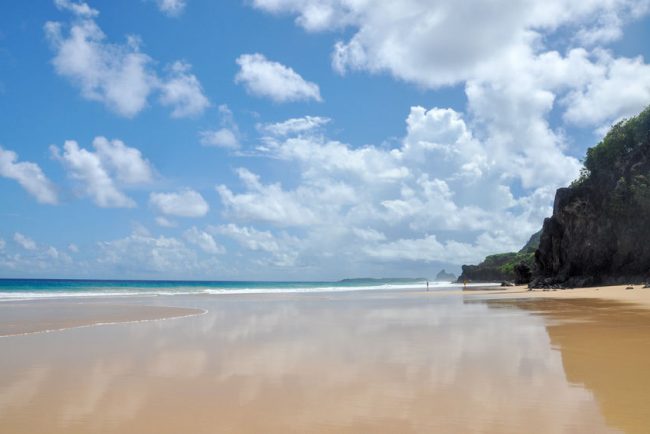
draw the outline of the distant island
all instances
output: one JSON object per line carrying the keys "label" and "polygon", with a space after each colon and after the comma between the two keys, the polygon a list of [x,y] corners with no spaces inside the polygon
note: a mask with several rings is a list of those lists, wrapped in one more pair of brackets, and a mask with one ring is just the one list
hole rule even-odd
{"label": "distant island", "polygon": [[438,273],[435,278],[435,281],[440,282],[452,282],[456,281],[456,277],[453,273],[449,273],[444,270],[446,269],[441,269]]}
{"label": "distant island", "polygon": [[514,281],[521,284],[529,283],[531,287],[577,287],[604,284],[647,282],[650,277],[650,106],[637,116],[620,122],[613,126],[602,141],[588,150],[580,177],[568,187],[557,189],[552,216],[545,220],[541,231],[533,235],[527,244],[519,251],[488,256],[479,265],[463,265],[459,281]]}

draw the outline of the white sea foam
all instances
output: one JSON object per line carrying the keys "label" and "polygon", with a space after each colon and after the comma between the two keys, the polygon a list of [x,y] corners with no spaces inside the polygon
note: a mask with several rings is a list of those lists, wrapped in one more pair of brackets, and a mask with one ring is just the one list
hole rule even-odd
{"label": "white sea foam", "polygon": [[[79,298],[147,297],[189,295],[222,295],[253,294],[318,293],[333,293],[363,291],[412,290],[421,290],[426,289],[425,281],[410,283],[386,283],[374,285],[338,285],[334,284],[330,286],[262,287],[251,287],[229,288],[209,287],[143,288],[139,290],[126,290],[122,291],[111,289],[104,290],[88,289],[73,291],[14,291],[0,292],[0,302],[7,301],[20,301],[44,299]],[[462,288],[464,284],[441,282],[429,282],[429,290],[454,289]],[[466,287],[475,287],[498,286],[498,284],[485,284],[471,283]]]}

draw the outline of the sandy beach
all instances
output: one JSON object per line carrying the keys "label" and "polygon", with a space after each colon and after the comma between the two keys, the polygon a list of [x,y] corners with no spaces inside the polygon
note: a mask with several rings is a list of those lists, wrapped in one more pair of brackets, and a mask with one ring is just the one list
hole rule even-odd
{"label": "sandy beach", "polygon": [[74,328],[105,324],[159,320],[201,314],[205,312],[200,309],[143,305],[136,303],[122,303],[118,300],[95,300],[71,302],[67,300],[42,300],[37,302],[31,301],[0,302],[0,337],[64,330]]}
{"label": "sandy beach", "polygon": [[[643,285],[612,285],[614,286],[602,286],[582,288],[577,288],[561,290],[548,290],[536,289],[530,292],[527,286],[518,286],[476,291],[464,291],[464,295],[497,296],[500,298],[553,299],[561,300],[566,299],[599,299],[613,302],[628,303],[632,303],[640,307],[650,309],[650,288],[643,288]],[[626,289],[630,286],[634,289]]]}
{"label": "sandy beach", "polygon": [[[647,415],[650,324],[650,310],[626,302],[650,297],[650,290],[586,289],[546,293],[510,288],[504,291],[371,291],[342,293],[182,296],[93,301],[51,301],[13,302],[12,313],[26,324],[32,322],[57,307],[57,318],[69,317],[66,330],[0,338],[0,423],[4,432],[48,433],[305,432],[445,432],[519,433],[534,430],[541,433],[642,433],[650,422]],[[92,327],[78,319],[102,313],[102,322],[130,321]],[[163,321],[131,322],[156,316],[173,318]],[[589,294],[603,294],[596,300]]]}

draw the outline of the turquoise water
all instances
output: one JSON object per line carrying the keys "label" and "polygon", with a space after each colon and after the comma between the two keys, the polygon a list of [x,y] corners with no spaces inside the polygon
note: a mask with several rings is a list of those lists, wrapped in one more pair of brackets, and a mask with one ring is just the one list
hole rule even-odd
{"label": "turquoise water", "polygon": [[[302,282],[244,281],[167,281],[125,280],[70,280],[48,279],[0,279],[0,300],[94,296],[128,296],[161,295],[220,294],[232,293],[303,292],[319,292],[394,289],[426,289],[426,279],[349,279],[333,282]],[[429,282],[432,289],[456,286],[452,283]]]}

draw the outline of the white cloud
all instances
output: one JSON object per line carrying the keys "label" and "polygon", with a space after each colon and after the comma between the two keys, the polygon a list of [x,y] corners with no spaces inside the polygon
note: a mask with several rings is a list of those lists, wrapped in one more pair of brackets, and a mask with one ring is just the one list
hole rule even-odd
{"label": "white cloud", "polygon": [[163,79],[159,78],[153,67],[155,63],[151,57],[140,51],[140,42],[137,36],[128,36],[125,44],[118,44],[107,42],[107,38],[94,19],[98,11],[85,12],[89,7],[83,3],[78,4],[65,0],[56,0],[59,7],[70,11],[76,16],[70,25],[65,25],[59,22],[47,22],[44,27],[46,35],[56,53],[52,61],[56,72],[80,88],[82,96],[87,99],[100,102],[119,115],[131,118],[143,110],[148,104],[149,97],[153,92],[161,91],[161,104],[172,107],[172,117],[192,116],[203,112],[210,105],[196,77],[189,73],[189,65],[178,61],[171,65],[169,78]]}
{"label": "white cloud", "polygon": [[68,246],[68,250],[73,253],[77,253],[79,252],[79,248],[76,244],[72,243],[71,242]]}
{"label": "white cloud", "polygon": [[593,78],[569,93],[563,101],[567,108],[563,118],[569,122],[582,126],[602,126],[609,127],[609,123],[634,115],[643,109],[650,100],[650,65],[644,63],[643,58],[615,58],[608,52],[599,52],[594,66],[596,70]]}
{"label": "white cloud", "polygon": [[87,4],[83,2],[76,2],[69,0],[55,0],[54,2],[57,8],[63,10],[67,10],[78,16],[91,17],[97,16],[99,13],[97,10],[93,9]]}
{"label": "white cloud", "polygon": [[228,149],[237,149],[241,146],[239,139],[240,135],[239,128],[235,120],[232,112],[227,105],[219,105],[219,109],[221,128],[214,130],[206,130],[199,132],[200,139],[200,143],[205,146],[211,146],[220,147]]}
{"label": "white cloud", "polygon": [[186,6],[186,0],[156,0],[157,5],[161,12],[167,15],[172,17],[176,17],[180,15],[184,10]]}
{"label": "white cloud", "polygon": [[239,142],[235,134],[231,129],[226,128],[222,128],[217,130],[208,130],[200,132],[200,143],[205,146],[212,146],[230,149],[236,149],[240,147]]}
{"label": "white cloud", "polygon": [[190,243],[197,246],[206,253],[211,254],[221,254],[225,253],[225,249],[215,241],[213,237],[208,233],[200,230],[195,227],[192,227],[184,232],[183,237]]}
{"label": "white cloud", "polygon": [[[224,209],[224,216],[235,222],[250,222],[272,228],[264,231],[254,226],[222,225],[215,231],[236,240],[247,250],[268,253],[267,266],[277,257],[275,249],[290,255],[292,267],[315,267],[319,269],[350,267],[385,267],[389,261],[397,274],[403,272],[405,264],[455,263],[479,261],[485,254],[518,249],[541,224],[550,211],[554,188],[573,174],[573,160],[560,152],[557,142],[540,142],[539,146],[553,158],[553,149],[559,150],[554,165],[567,162],[569,169],[560,175],[540,172],[540,179],[534,182],[526,180],[527,172],[509,167],[510,161],[492,153],[515,154],[521,150],[511,147],[511,141],[497,141],[489,135],[479,139],[462,114],[450,109],[412,107],[406,121],[406,134],[396,148],[369,146],[355,148],[344,143],[331,141],[319,134],[303,135],[300,129],[270,137],[260,155],[287,161],[298,177],[294,187],[286,189],[279,183],[264,183],[258,174],[242,168],[237,171],[244,188],[239,193],[224,185],[217,187]],[[510,187],[513,178],[527,183],[525,189],[516,195]],[[533,156],[524,154],[518,157],[535,167],[545,167],[533,161]],[[498,119],[508,125],[510,112],[504,109]],[[278,236],[278,230],[293,233],[291,241]],[[530,131],[527,125],[518,134]],[[476,116],[484,114],[477,106]]]}
{"label": "white cloud", "polygon": [[386,239],[385,234],[371,228],[364,228],[366,229],[358,228],[353,228],[352,231],[356,236],[362,240],[367,241],[382,241]]}
{"label": "white cloud", "polygon": [[150,204],[160,212],[167,215],[182,217],[203,217],[209,212],[209,206],[200,193],[190,189],[185,190],[177,193],[151,193],[149,197]]}
{"label": "white cloud", "polygon": [[243,84],[250,94],[260,97],[267,97],[278,103],[309,100],[322,101],[319,88],[317,84],[305,80],[292,69],[277,62],[271,61],[261,54],[243,54],[236,60],[241,69],[236,76],[235,81]]}
{"label": "white cloud", "polygon": [[273,253],[280,251],[280,247],[273,234],[269,231],[259,231],[250,227],[241,227],[234,224],[229,224],[213,228],[214,231],[232,238],[250,250],[261,250]]}
{"label": "white cloud", "polygon": [[102,163],[115,172],[117,179],[121,182],[128,184],[151,183],[153,179],[153,170],[149,161],[144,158],[138,149],[126,146],[121,140],[109,140],[104,137],[96,137],[93,141],[93,146]]}
{"label": "white cloud", "polygon": [[[318,210],[304,203],[329,198],[335,201],[349,202],[353,200],[350,190],[338,185],[328,185],[318,188],[318,196],[314,196],[314,191],[310,188],[299,189],[291,192],[285,192],[279,184],[264,185],[260,181],[259,176],[242,167],[236,172],[246,188],[247,192],[239,194],[233,193],[226,185],[220,185],[216,187],[221,200],[229,215],[236,218],[248,221],[260,221],[272,223],[281,226],[301,226],[313,224],[323,218],[318,211],[325,212],[330,216],[333,210],[328,203],[322,202]],[[329,213],[324,208],[330,208]]]}
{"label": "white cloud", "polygon": [[67,78],[81,89],[82,96],[87,99],[101,102],[120,115],[131,118],[145,108],[148,97],[158,81],[150,68],[152,61],[150,57],[139,51],[138,39],[132,38],[124,45],[105,43],[106,36],[92,19],[85,19],[75,23],[71,26],[67,35],[62,34],[62,23],[48,22],[45,26],[46,34],[56,53],[52,62],[57,73]]}
{"label": "white cloud", "polygon": [[28,250],[36,250],[37,246],[34,240],[18,232],[16,232],[15,234],[14,232],[13,240],[23,248],[23,249]]}
{"label": "white cloud", "polygon": [[627,21],[647,13],[649,2],[629,0],[575,2],[570,0],[531,0],[514,3],[504,0],[489,2],[474,0],[462,7],[452,0],[409,0],[405,2],[373,2],[350,0],[253,0],[253,6],[272,13],[289,13],[297,16],[297,23],[308,31],[338,30],[344,27],[352,28],[352,36],[346,41],[340,41],[335,45],[332,57],[334,68],[341,72],[348,70],[386,71],[398,78],[433,87],[458,83],[479,76],[484,70],[507,64],[513,54],[540,44],[540,35],[554,32],[563,27],[578,28],[581,40],[612,41],[621,35],[620,28]]}
{"label": "white cloud", "polygon": [[46,177],[41,169],[36,163],[28,162],[17,162],[19,156],[14,152],[0,147],[0,176],[15,180],[29,193],[36,198],[37,202],[48,204],[56,204],[58,201],[57,192],[52,182]]}
{"label": "white cloud", "polygon": [[123,185],[129,185],[147,183],[152,181],[153,171],[149,162],[143,158],[139,150],[127,146],[120,140],[109,140],[103,137],[96,137],[93,142],[96,152],[92,152],[79,147],[76,141],[69,140],[64,143],[63,152],[56,146],[50,147],[53,156],[63,164],[71,178],[77,182],[77,187],[83,196],[90,196],[99,207],[135,207],[135,202],[120,190],[112,175]]}
{"label": "white cloud", "polygon": [[[528,158],[543,148],[553,154],[547,167],[537,167],[546,177],[554,161],[562,160],[563,138],[549,127],[548,117],[556,101],[561,101],[565,121],[581,126],[596,126],[598,131],[621,118],[635,114],[647,104],[649,94],[648,67],[641,58],[617,58],[600,47],[621,37],[626,24],[650,13],[650,0],[583,1],[559,0],[528,0],[514,4],[506,0],[487,2],[474,0],[462,7],[452,0],[410,0],[400,3],[347,0],[253,0],[253,6],[269,13],[295,15],[297,24],[309,31],[350,30],[352,36],[335,44],[332,59],[334,68],[343,73],[349,70],[389,73],[397,78],[430,88],[465,83],[470,111],[478,110],[481,105],[498,108],[492,116],[484,108],[480,116],[490,118],[484,126],[491,130],[489,144],[501,154],[517,146],[521,147],[514,160],[524,163],[541,159]],[[528,128],[528,138],[535,134],[543,144],[531,150],[521,150],[522,144],[531,142],[524,136],[517,135]],[[553,45],[570,48],[564,57],[553,49]],[[573,172],[565,160],[561,167]],[[532,185],[533,179],[527,175],[526,182]],[[510,133],[514,124],[518,134]],[[520,104],[525,111],[517,113]]]}
{"label": "white cloud", "polygon": [[209,101],[203,92],[202,87],[196,76],[190,73],[191,66],[186,63],[178,61],[171,65],[169,78],[160,84],[161,95],[160,100],[163,105],[173,107],[171,116],[176,118],[194,116],[203,113],[210,105]]}
{"label": "white cloud", "polygon": [[307,116],[299,118],[293,118],[282,122],[274,123],[259,124],[256,126],[259,131],[274,136],[285,136],[293,134],[300,134],[311,133],[321,128],[330,122],[329,118],[314,116]]}
{"label": "white cloud", "polygon": [[176,227],[176,223],[173,221],[169,219],[162,216],[157,216],[155,220],[156,224],[157,224],[162,227],[169,228],[171,228]]}
{"label": "white cloud", "polygon": [[107,267],[113,272],[117,270],[123,273],[128,273],[138,275],[169,275],[173,273],[181,273],[187,275],[201,268],[199,260],[195,252],[187,247],[182,241],[175,238],[162,236],[156,237],[146,234],[142,234],[134,233],[124,238],[98,243],[100,254],[98,261],[100,266]]}
{"label": "white cloud", "polygon": [[281,267],[290,267],[295,265],[298,254],[299,241],[295,238],[284,234],[279,238],[274,235],[271,231],[261,231],[251,227],[243,227],[232,224],[228,224],[215,227],[208,228],[212,231],[229,237],[233,239],[249,251],[259,251],[271,254],[271,258],[264,262],[266,264]]}
{"label": "white cloud", "polygon": [[21,276],[27,273],[30,275],[43,275],[48,277],[52,277],[54,273],[66,273],[72,270],[73,261],[69,255],[52,246],[40,244],[29,237],[19,232],[13,233],[13,241],[20,248],[5,249],[5,241],[0,239],[0,268],[4,270],[13,273],[19,272]]}

